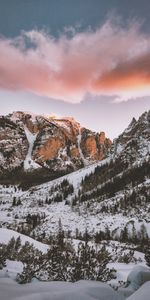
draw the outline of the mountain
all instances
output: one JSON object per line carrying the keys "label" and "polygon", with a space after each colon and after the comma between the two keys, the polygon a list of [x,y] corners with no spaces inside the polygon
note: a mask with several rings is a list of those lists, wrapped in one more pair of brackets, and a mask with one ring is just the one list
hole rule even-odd
{"label": "mountain", "polygon": [[[137,120],[133,119],[127,128],[113,143],[105,159],[97,161],[89,165],[90,159],[85,167],[40,185],[33,186],[25,190],[20,185],[4,184],[0,185],[0,232],[0,268],[4,270],[13,260],[22,266],[21,273],[17,277],[18,282],[22,283],[29,282],[34,278],[41,280],[61,280],[74,281],[82,279],[109,281],[114,275],[113,267],[117,270],[118,281],[122,281],[125,275],[135,264],[149,265],[150,259],[150,176],[150,112],[146,112]],[[28,167],[28,160],[32,152],[32,159],[31,163],[35,172],[37,162],[34,158],[38,148],[43,149],[42,139],[40,137],[40,133],[47,129],[47,123],[49,119],[40,120],[37,126],[37,118],[27,126],[21,119],[12,121],[12,114],[7,126],[8,133],[14,132],[13,142],[17,140],[18,146],[14,151],[25,151],[27,137],[31,141],[22,165]],[[74,121],[67,118],[67,122],[55,119],[55,124],[65,124],[65,131]],[[47,254],[37,250],[42,249],[48,249]],[[45,120],[46,127],[39,129]],[[41,148],[38,145],[37,138],[40,140]],[[22,143],[19,149],[19,138]],[[16,121],[18,130],[14,125]],[[8,237],[12,237],[9,242]],[[37,244],[37,240],[42,243]]]}
{"label": "mountain", "polygon": [[96,133],[80,126],[81,125],[72,118],[66,118],[60,119],[53,117],[46,117],[38,115],[32,115],[28,113],[20,112],[14,112],[14,113],[0,117],[0,180],[4,183],[10,182],[11,183],[26,182],[27,186],[56,178],[90,164],[95,161],[101,160],[106,156],[111,145],[110,139],[106,138],[104,132]]}
{"label": "mountain", "polygon": [[[2,200],[0,208],[3,212],[0,224],[6,226],[8,223],[12,230],[18,230],[29,235],[33,235],[38,238],[43,236],[48,238],[49,234],[55,234],[59,227],[60,220],[65,232],[69,232],[74,237],[79,236],[83,236],[86,230],[92,236],[102,231],[104,235],[108,234],[108,227],[112,239],[123,239],[124,230],[127,236],[126,239],[131,239],[135,229],[138,239],[141,234],[142,229],[146,237],[150,234],[150,219],[149,215],[150,207],[150,177],[149,166],[150,158],[149,154],[150,148],[150,112],[146,112],[137,121],[134,119],[123,133],[113,142],[111,150],[107,157],[101,161],[92,164],[72,173],[38,186],[33,187],[26,191],[22,191],[18,186],[2,186],[0,191]],[[32,207],[32,215],[29,213]]]}
{"label": "mountain", "polygon": [[121,161],[125,162],[125,161],[131,164],[139,162],[144,159],[149,158],[150,148],[150,111],[142,114],[137,121],[134,117],[129,125],[121,135],[114,141],[112,149],[112,155],[119,158]]}

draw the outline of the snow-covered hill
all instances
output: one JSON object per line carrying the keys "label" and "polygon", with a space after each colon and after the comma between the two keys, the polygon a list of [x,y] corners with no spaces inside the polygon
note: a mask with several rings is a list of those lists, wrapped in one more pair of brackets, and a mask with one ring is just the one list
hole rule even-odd
{"label": "snow-covered hill", "polygon": [[49,248],[49,246],[40,242],[37,241],[25,235],[19,233],[15,231],[5,228],[0,228],[0,244],[8,244],[8,243],[12,238],[17,239],[19,237],[20,237],[21,245],[23,245],[27,242],[32,245],[33,245],[33,247],[43,252],[44,254]]}

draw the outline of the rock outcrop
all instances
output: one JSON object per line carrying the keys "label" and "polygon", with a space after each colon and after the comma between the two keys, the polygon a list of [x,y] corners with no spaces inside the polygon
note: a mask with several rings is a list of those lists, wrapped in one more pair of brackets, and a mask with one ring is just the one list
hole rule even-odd
{"label": "rock outcrop", "polygon": [[6,116],[2,116],[0,119],[0,174],[1,178],[4,178],[4,172],[6,177],[14,172],[14,176],[18,170],[25,174],[33,172],[39,176],[43,169],[48,175],[61,172],[61,175],[75,170],[91,163],[95,161],[103,159],[107,154],[111,146],[111,141],[105,137],[105,132],[96,133],[81,127],[79,123],[72,118],[65,118],[59,119],[52,117],[46,117],[38,115],[32,115],[29,113],[19,112],[15,112]]}

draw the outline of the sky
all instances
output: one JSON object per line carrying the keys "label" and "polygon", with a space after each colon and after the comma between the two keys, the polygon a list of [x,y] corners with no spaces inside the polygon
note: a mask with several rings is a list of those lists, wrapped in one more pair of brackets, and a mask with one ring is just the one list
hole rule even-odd
{"label": "sky", "polygon": [[133,117],[138,118],[140,114],[149,109],[150,105],[150,24],[149,16],[150,6],[150,0],[54,0],[0,0],[0,108],[0,114],[5,114],[19,110],[48,115],[54,114],[60,116],[72,116],[84,126],[95,131],[104,131],[112,139],[117,136],[126,128]]}

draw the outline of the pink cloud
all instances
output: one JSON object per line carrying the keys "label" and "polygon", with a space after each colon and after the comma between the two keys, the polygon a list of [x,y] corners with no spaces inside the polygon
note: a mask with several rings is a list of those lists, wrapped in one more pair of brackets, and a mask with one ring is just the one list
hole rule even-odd
{"label": "pink cloud", "polygon": [[[107,22],[95,31],[77,32],[70,39],[64,34],[57,39],[43,32],[34,31],[26,32],[16,39],[10,39],[0,38],[0,89],[30,91],[36,94],[72,102],[79,102],[84,96],[88,92],[95,94],[117,95],[119,99],[123,99],[145,95],[150,95],[150,37],[142,32],[137,24],[133,24],[126,28]],[[32,46],[26,48],[26,41]]]}

